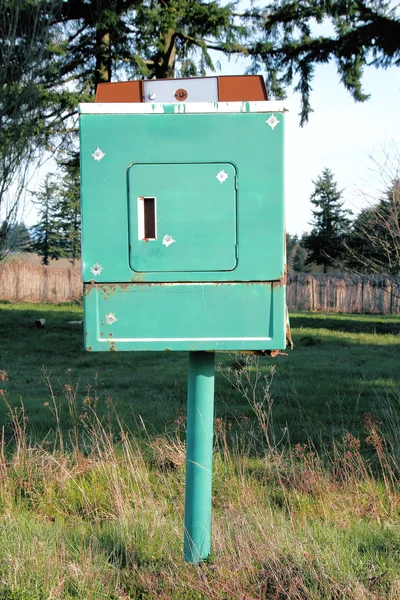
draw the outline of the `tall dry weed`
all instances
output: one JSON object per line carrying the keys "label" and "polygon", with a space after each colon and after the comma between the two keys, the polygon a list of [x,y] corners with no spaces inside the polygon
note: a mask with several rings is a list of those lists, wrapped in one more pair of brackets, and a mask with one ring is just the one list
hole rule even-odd
{"label": "tall dry weed", "polygon": [[[215,467],[213,497],[213,554],[204,564],[190,568],[182,562],[185,445],[182,439],[185,425],[183,416],[175,423],[175,430],[164,436],[133,435],[120,420],[110,397],[100,398],[96,381],[82,389],[67,370],[67,382],[59,382],[66,401],[63,413],[49,373],[44,373],[49,389],[49,410],[55,422],[55,437],[40,444],[30,444],[27,419],[23,406],[8,408],[10,421],[0,437],[0,507],[3,523],[8,519],[8,529],[0,528],[2,577],[1,585],[13,599],[22,587],[39,586],[41,597],[58,599],[107,597],[119,600],[138,598],[248,600],[394,600],[399,590],[400,570],[396,567],[400,538],[397,534],[400,496],[396,467],[390,445],[385,439],[378,422],[371,417],[366,423],[366,441],[375,453],[373,459],[363,456],[361,440],[347,433],[322,454],[310,443],[291,447],[285,431],[277,438],[273,425],[273,370],[264,373],[259,363],[246,359],[243,369],[227,375],[255,412],[263,444],[254,444],[246,453],[230,432],[229,423],[220,417],[215,424]],[[55,536],[48,544],[48,565],[44,559],[49,535]],[[62,419],[68,418],[68,431]],[[4,384],[8,375],[0,375]]]}

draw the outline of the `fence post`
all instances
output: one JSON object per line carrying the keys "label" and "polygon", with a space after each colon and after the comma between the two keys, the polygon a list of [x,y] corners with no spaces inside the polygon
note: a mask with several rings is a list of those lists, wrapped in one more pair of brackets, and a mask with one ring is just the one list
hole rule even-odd
{"label": "fence post", "polygon": [[361,314],[364,314],[364,281],[362,278],[361,283]]}
{"label": "fence post", "polygon": [[312,277],[312,305],[311,309],[314,313],[316,309],[316,303],[315,284],[315,279],[313,275]]}

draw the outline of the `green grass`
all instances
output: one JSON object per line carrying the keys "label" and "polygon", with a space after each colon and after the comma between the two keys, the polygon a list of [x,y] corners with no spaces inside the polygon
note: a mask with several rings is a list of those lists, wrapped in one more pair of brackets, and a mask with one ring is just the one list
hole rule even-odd
{"label": "green grass", "polygon": [[[399,319],[392,317],[310,314],[296,314],[291,317],[295,350],[274,359],[218,355],[214,463],[212,556],[199,568],[183,564],[182,555],[185,452],[184,444],[187,358],[184,353],[84,353],[81,328],[67,323],[82,318],[81,306],[20,305],[0,304],[0,434],[0,600],[147,600],[158,598],[169,600],[397,600],[400,596],[400,452]],[[32,326],[37,318],[46,318],[45,329]]]}
{"label": "green grass", "polygon": [[2,482],[0,490],[0,598],[6,600],[78,599],[82,600],[187,599],[239,599],[243,598],[329,600],[342,597],[351,600],[396,600],[400,591],[400,565],[399,486],[393,467],[384,467],[379,477],[374,476],[359,452],[357,440],[348,436],[336,449],[328,467],[310,447],[271,452],[257,458],[233,451],[215,453],[213,500],[213,555],[200,567],[187,566],[182,561],[184,446],[177,435],[160,437],[149,443],[145,451],[134,439],[123,435],[118,445],[95,417],[90,425],[92,448],[90,455],[84,456],[76,449],[71,453],[50,452],[42,445],[28,446],[25,436],[17,437],[13,460],[8,462],[0,455]]}
{"label": "green grass", "polygon": [[[71,420],[66,409],[64,385],[78,386],[78,403],[81,410],[84,396],[97,397],[97,409],[101,415],[107,412],[106,398],[111,398],[124,424],[135,431],[144,422],[149,433],[158,434],[173,428],[177,419],[186,413],[187,357],[185,353],[88,353],[83,350],[82,327],[69,325],[68,321],[82,319],[82,308],[77,305],[0,304],[0,367],[8,373],[7,391],[10,404],[16,407],[22,399],[29,422],[29,432],[33,439],[41,439],[54,429],[54,419],[49,402],[49,390],[43,378],[43,366],[49,375],[57,401],[61,407],[63,427],[71,427]],[[261,368],[267,373],[271,364],[276,367],[272,391],[274,402],[273,416],[276,435],[288,426],[292,444],[312,440],[318,447],[347,430],[358,435],[363,431],[365,415],[372,412],[382,419],[382,399],[387,397],[393,403],[399,403],[400,359],[400,319],[396,317],[304,313],[291,316],[295,350],[286,356],[260,359]],[[235,361],[235,355],[219,354],[216,360],[221,363],[222,372],[216,375],[216,416],[224,419],[236,433],[244,417],[253,420],[254,415],[250,406],[222,375]],[[32,326],[36,318],[46,318],[46,328],[40,329]],[[5,406],[0,408],[1,423],[8,423]]]}

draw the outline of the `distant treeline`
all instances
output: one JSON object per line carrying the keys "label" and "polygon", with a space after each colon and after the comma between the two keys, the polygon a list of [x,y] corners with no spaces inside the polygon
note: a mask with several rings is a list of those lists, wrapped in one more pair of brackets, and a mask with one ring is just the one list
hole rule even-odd
{"label": "distant treeline", "polygon": [[[287,296],[289,311],[313,311],[380,314],[400,314],[400,278],[388,277],[379,275],[369,276],[362,276],[350,274],[323,274],[295,273],[288,276]],[[57,303],[77,300],[82,297],[81,271],[76,268],[58,268],[29,264],[23,261],[17,261],[6,264],[0,264],[0,300],[14,302],[20,301]]]}

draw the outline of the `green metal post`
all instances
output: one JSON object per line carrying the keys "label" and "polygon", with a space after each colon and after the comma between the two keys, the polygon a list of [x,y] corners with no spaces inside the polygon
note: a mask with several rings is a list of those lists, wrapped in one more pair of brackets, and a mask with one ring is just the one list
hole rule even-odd
{"label": "green metal post", "polygon": [[195,564],[205,559],[210,554],[211,526],[212,456],[213,444],[214,392],[215,368],[215,353],[199,351],[189,353],[187,425],[186,474],[185,507],[184,561]]}

